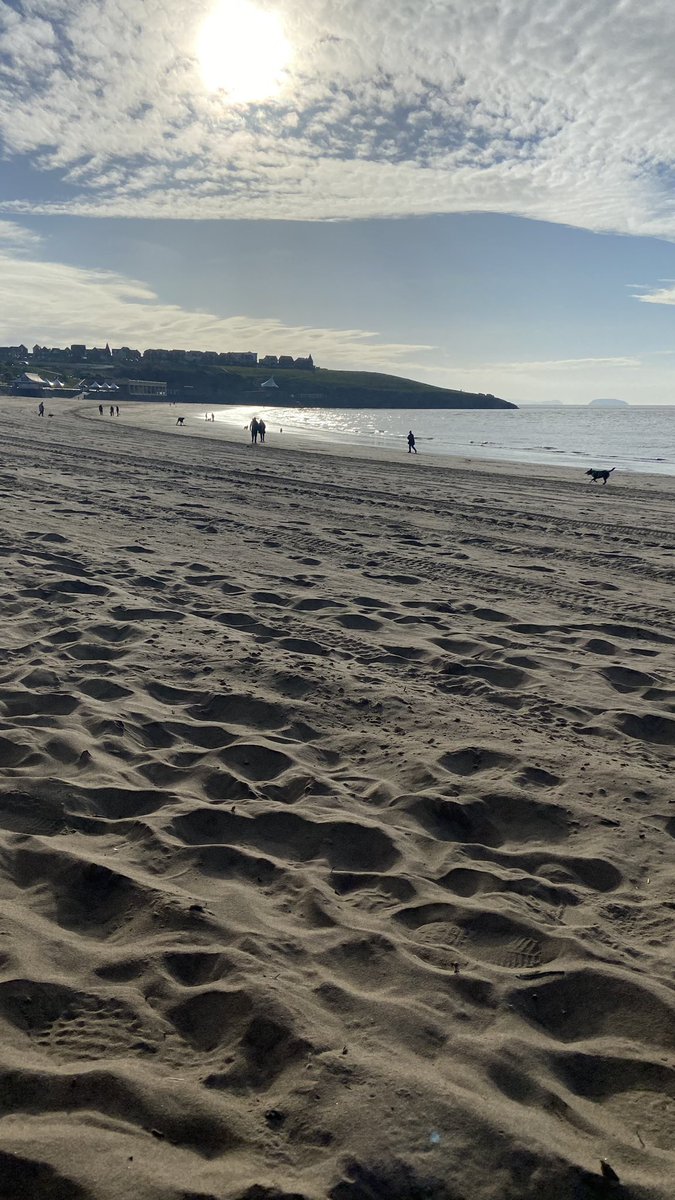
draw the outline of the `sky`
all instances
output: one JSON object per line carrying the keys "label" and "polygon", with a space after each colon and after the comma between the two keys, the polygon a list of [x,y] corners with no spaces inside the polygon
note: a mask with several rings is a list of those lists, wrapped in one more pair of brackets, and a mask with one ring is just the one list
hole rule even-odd
{"label": "sky", "polygon": [[519,403],[584,403],[614,396],[638,404],[675,404],[675,75],[672,70],[675,18],[673,0],[0,0],[0,344],[101,344],[311,354],[318,366],[393,372],[443,386],[493,393]]}

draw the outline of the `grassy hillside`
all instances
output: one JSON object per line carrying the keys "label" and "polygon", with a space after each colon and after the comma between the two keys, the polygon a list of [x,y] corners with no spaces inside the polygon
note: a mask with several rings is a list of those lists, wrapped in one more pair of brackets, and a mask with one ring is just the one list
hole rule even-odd
{"label": "grassy hillside", "polygon": [[[268,372],[253,368],[237,369],[238,374],[256,386],[271,375],[279,387],[277,402],[285,404],[319,404],[335,407],[473,408],[515,408],[515,405],[489,394],[480,394],[438,387],[418,381],[382,373],[330,370],[318,368],[311,372],[296,370],[272,370]],[[266,401],[274,403],[269,395]]]}
{"label": "grassy hillside", "polygon": [[[68,385],[83,377],[116,380],[134,378],[167,381],[170,398],[183,402],[234,404],[263,399],[266,405],[319,407],[390,408],[513,408],[517,407],[495,396],[438,387],[418,381],[381,373],[331,370],[318,368],[313,371],[219,366],[167,360],[129,365],[108,363],[101,365],[90,364],[75,368],[64,366],[56,372],[53,364],[31,363],[30,370],[51,377],[57,374]],[[279,388],[261,391],[260,385],[272,375]]]}
{"label": "grassy hillside", "polygon": [[375,390],[401,390],[402,386],[408,391],[442,392],[446,390],[421,382],[387,374],[363,371],[332,370],[320,368],[310,371],[289,369],[237,368],[237,373],[245,377],[258,381],[273,376],[280,387],[302,390],[329,390],[339,387],[369,388]]}

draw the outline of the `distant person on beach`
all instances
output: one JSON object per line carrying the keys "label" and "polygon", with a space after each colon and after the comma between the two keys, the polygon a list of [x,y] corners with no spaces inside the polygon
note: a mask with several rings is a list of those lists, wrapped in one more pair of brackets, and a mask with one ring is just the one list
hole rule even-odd
{"label": "distant person on beach", "polygon": [[43,418],[45,409],[44,407],[44,403],[41,401],[38,407],[38,415]]}
{"label": "distant person on beach", "polygon": [[101,404],[100,403],[98,407],[99,415],[103,416],[103,405]]}
{"label": "distant person on beach", "polygon": [[412,431],[409,431],[407,436],[408,448],[408,453],[417,453],[415,441],[415,437]]}
{"label": "distant person on beach", "polygon": [[258,430],[260,438],[261,443],[265,442],[266,423],[261,419],[258,423]]}
{"label": "distant person on beach", "polygon": [[110,411],[110,415],[112,418],[115,414],[114,411],[114,407],[111,403],[109,413]]}
{"label": "distant person on beach", "polygon": [[119,416],[120,412],[119,405],[117,405],[115,406],[116,410],[116,416]]}
{"label": "distant person on beach", "polygon": [[185,418],[183,417],[178,417],[176,423],[177,426],[183,426]]}
{"label": "distant person on beach", "polygon": [[259,430],[259,424],[258,419],[254,417],[251,422],[249,426],[251,435],[251,440],[252,444],[256,444],[257,442]]}

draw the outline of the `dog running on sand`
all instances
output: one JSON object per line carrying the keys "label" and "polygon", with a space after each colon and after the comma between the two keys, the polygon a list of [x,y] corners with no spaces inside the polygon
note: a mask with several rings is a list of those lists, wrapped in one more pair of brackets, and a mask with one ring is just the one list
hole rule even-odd
{"label": "dog running on sand", "polygon": [[592,482],[596,482],[602,479],[605,486],[610,475],[615,469],[614,467],[609,470],[598,470],[591,468],[585,473],[592,477]]}

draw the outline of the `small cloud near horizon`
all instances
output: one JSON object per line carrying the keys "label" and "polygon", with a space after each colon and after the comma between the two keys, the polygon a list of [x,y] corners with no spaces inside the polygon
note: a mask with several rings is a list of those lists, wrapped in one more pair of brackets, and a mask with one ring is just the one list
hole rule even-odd
{"label": "small cloud near horizon", "polygon": [[[675,305],[675,285],[670,287],[652,287],[650,288],[645,285],[645,290],[641,292],[634,292],[632,297],[642,303],[669,306]],[[631,285],[638,288],[644,285]],[[671,353],[663,351],[662,353]]]}

